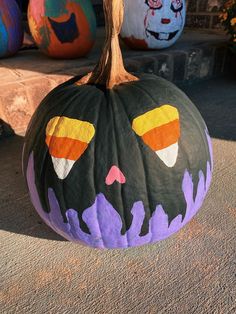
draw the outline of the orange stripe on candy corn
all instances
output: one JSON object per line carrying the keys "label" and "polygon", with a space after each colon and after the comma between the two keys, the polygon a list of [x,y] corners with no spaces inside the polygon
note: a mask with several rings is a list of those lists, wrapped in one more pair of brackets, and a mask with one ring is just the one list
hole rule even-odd
{"label": "orange stripe on candy corn", "polygon": [[48,145],[50,154],[54,157],[57,158],[62,158],[75,161],[80,158],[80,157],[88,147],[88,144],[79,140],[69,138],[65,137],[47,136],[46,137],[46,144]]}
{"label": "orange stripe on candy corn", "polygon": [[174,107],[168,104],[164,105],[162,105],[162,106],[149,111],[137,117],[133,120],[132,127],[134,131],[135,131],[137,135],[142,136],[146,133],[155,128],[159,127],[168,123],[175,120],[179,119],[179,115],[178,110]]}
{"label": "orange stripe on candy corn", "polygon": [[180,127],[179,120],[177,119],[168,123],[155,128],[145,133],[142,137],[143,141],[152,149],[155,151],[163,149],[177,142],[180,136]]}

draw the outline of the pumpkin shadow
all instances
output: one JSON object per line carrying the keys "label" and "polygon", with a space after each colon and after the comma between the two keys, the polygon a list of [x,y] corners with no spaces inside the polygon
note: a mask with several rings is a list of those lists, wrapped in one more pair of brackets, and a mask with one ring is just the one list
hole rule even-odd
{"label": "pumpkin shadow", "polygon": [[235,75],[231,77],[227,77],[217,78],[213,80],[199,82],[195,82],[190,85],[180,85],[181,89],[186,93],[196,106],[200,112],[205,121],[210,133],[211,137],[224,140],[236,141],[236,130],[235,126],[236,108],[236,77]]}
{"label": "pumpkin shadow", "polygon": [[5,137],[0,139],[0,168],[1,172],[0,179],[0,229],[12,233],[20,234],[29,236],[51,240],[64,241],[64,239],[51,230],[47,225],[43,223],[40,217],[34,209],[29,196],[25,180],[22,173],[21,157],[24,138],[16,135],[10,137]]}
{"label": "pumpkin shadow", "polygon": [[10,125],[0,118],[0,139],[6,138],[6,137],[14,135],[15,133],[11,126]]}

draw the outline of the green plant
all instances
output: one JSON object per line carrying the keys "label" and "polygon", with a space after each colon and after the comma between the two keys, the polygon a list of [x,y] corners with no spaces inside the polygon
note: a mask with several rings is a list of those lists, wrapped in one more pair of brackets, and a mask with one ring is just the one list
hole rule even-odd
{"label": "green plant", "polygon": [[230,47],[233,52],[236,53],[236,0],[228,0],[224,5],[221,13],[219,17],[220,17],[220,20],[225,29],[230,36]]}

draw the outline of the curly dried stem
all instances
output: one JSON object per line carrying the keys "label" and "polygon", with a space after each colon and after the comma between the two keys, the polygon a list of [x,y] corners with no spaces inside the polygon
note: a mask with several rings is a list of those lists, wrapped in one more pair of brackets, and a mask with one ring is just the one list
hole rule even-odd
{"label": "curly dried stem", "polygon": [[102,54],[98,63],[93,71],[81,79],[77,83],[78,85],[87,84],[92,84],[103,85],[108,89],[112,89],[116,85],[126,82],[135,81],[139,79],[126,71],[124,67],[122,55],[119,43],[119,35],[121,28],[123,20],[124,11],[124,7],[123,0],[103,0],[103,4],[105,16],[106,24],[106,39]]}

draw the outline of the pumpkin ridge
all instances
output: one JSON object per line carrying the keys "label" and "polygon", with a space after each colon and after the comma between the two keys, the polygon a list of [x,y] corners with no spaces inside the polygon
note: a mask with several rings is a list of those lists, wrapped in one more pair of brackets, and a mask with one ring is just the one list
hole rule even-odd
{"label": "pumpkin ridge", "polygon": [[[116,145],[117,161],[117,165],[120,170],[123,167],[120,167],[120,161],[119,152],[121,152],[121,151],[118,146],[119,146],[119,142],[117,145],[117,137],[118,139],[117,132],[117,122],[115,118],[114,104],[116,107],[116,100],[114,96],[116,94],[111,93],[111,100],[112,106],[111,106],[113,121],[114,129],[115,141]],[[122,234],[126,236],[126,241],[128,246],[129,246],[129,242],[127,237],[127,233],[126,233],[128,229],[127,226],[127,220],[128,220],[128,224],[130,227],[130,220],[131,219],[127,219],[127,208],[126,204],[123,203],[123,200],[125,200],[123,189],[123,188],[122,184],[120,187],[120,191],[122,202],[122,208],[123,220],[121,217],[123,227],[123,230],[125,230],[124,234]],[[129,212],[132,216],[131,212],[131,209],[128,209]],[[120,216],[122,217],[120,213],[118,212]],[[131,221],[132,223],[132,218]]]}
{"label": "pumpkin ridge", "polygon": [[[133,89],[137,89],[142,93],[143,93],[149,98],[150,98],[153,103],[155,103],[157,102],[149,92],[148,93],[144,87],[144,89],[139,86],[139,83],[141,80],[140,81],[131,85]],[[162,204],[164,210],[168,216],[169,220],[169,224],[180,214],[185,214],[185,204],[183,207],[180,212],[175,213],[175,215],[169,215],[170,209],[167,210],[166,206],[165,206]],[[152,200],[151,203],[149,198],[148,200],[149,204],[149,210],[151,210],[151,214],[154,212],[155,208],[155,206],[150,206],[153,202]],[[164,83],[165,82],[164,79],[154,76],[154,77],[158,79],[156,80]],[[146,167],[146,161],[145,163],[143,158],[143,161],[144,169],[148,169],[148,167]],[[158,103],[157,106],[161,106],[158,99]],[[180,118],[179,116],[179,120],[181,120]],[[146,175],[145,178],[146,180]],[[172,218],[170,217],[173,216]],[[172,83],[171,84],[172,86]],[[138,142],[139,144],[139,141]]]}
{"label": "pumpkin ridge", "polygon": [[[82,93],[83,99],[82,97],[81,102],[85,101],[90,100],[92,91],[86,86],[81,86],[78,90],[78,86],[74,85],[73,81],[72,80],[72,85],[76,87],[76,88],[79,92],[79,95],[75,94],[72,101],[71,100],[71,105],[73,105],[73,102],[77,100]],[[80,224],[81,226],[82,224],[82,228],[88,235],[90,232],[87,226],[82,217],[85,208],[77,208],[76,210],[80,219],[79,218]],[[96,150],[96,139],[98,132],[97,127],[98,129],[99,114],[98,116],[98,120],[94,121],[93,124],[95,125],[96,129],[96,131],[92,140],[93,143],[94,141],[94,146]],[[94,178],[93,186],[91,183],[91,187],[94,186],[93,191],[94,197],[96,197],[97,190],[95,182],[97,181]],[[99,93],[100,100],[99,103],[98,101],[100,110],[101,108],[101,102],[103,99],[103,94],[101,93]],[[65,212],[67,207],[68,209],[68,206],[65,206]],[[95,163],[95,157],[94,159],[94,165]],[[61,183],[64,184],[64,181]]]}
{"label": "pumpkin ridge", "polygon": [[[145,212],[145,215],[143,223],[141,229],[140,233],[142,233],[142,229],[146,218],[147,221],[147,210],[149,213],[149,217],[153,216],[152,215],[151,208],[152,208],[150,198],[150,192],[147,183],[147,181],[145,173],[145,168],[144,161],[143,157],[141,157],[142,163],[142,167],[144,175],[145,180],[145,184],[147,199],[147,205],[146,207],[144,201],[143,204]],[[140,150],[140,144],[138,140],[138,138],[132,128],[132,125],[125,107],[122,102],[122,107],[126,117],[127,117],[128,125],[131,131],[134,135],[138,148],[139,146],[139,152]],[[116,94],[119,98],[120,99],[121,99],[120,94],[117,90]],[[132,84],[132,86],[135,86],[135,84]],[[131,207],[130,211],[132,209]],[[140,155],[142,155],[141,153]],[[138,199],[137,201],[139,201]]]}
{"label": "pumpkin ridge", "polygon": [[[96,206],[94,207],[96,207],[95,211],[97,220],[98,221],[97,225],[101,236],[100,238],[102,242],[102,244],[104,248],[106,247],[105,244],[103,237],[103,234],[101,230],[100,223],[100,216],[98,212],[98,207],[96,202]],[[84,219],[82,220],[85,222],[86,226],[87,224]],[[90,233],[91,235],[91,232],[89,229]]]}
{"label": "pumpkin ridge", "polygon": [[[60,113],[60,116],[65,116],[65,114],[68,110],[74,103],[78,98],[79,96],[85,98],[89,95],[89,91],[86,89],[81,89],[79,92],[74,95],[73,96]],[[60,205],[60,208],[61,212],[64,219],[67,219],[65,215],[66,210],[68,207],[68,205],[66,200],[64,197],[66,191],[65,186],[65,182],[66,181],[62,180],[61,185],[63,199],[62,197],[63,207],[62,209]],[[68,85],[66,83],[68,82],[66,82],[62,84],[63,87],[65,83],[66,85],[66,92],[67,90],[68,94],[66,98],[72,95],[71,94],[70,88],[72,84]],[[60,85],[57,90],[57,88],[56,87],[56,92],[61,93],[61,90],[59,89]],[[55,107],[57,107],[61,104],[56,102]],[[51,159],[50,158],[50,156],[47,151],[47,158]],[[48,199],[47,197],[45,201],[47,205],[48,203]],[[53,95],[51,91],[49,95],[53,96]],[[80,218],[80,223],[84,224],[83,223],[83,220],[82,223]],[[53,105],[52,111],[53,110],[55,110]],[[64,98],[60,101],[63,102]],[[87,231],[86,227],[85,225],[85,228]],[[80,214],[79,211],[78,214]],[[68,88],[69,86],[69,89],[67,89]],[[56,95],[55,95],[54,96],[58,96]]]}
{"label": "pumpkin ridge", "polygon": [[[205,127],[206,127],[203,119],[201,115],[190,101],[189,97],[176,87],[173,83],[169,82],[168,82],[173,88],[173,89],[186,99],[188,103],[188,106],[183,107],[182,103],[177,105],[181,107],[181,110],[183,110],[187,111],[191,118],[191,120],[195,122],[200,134],[201,134],[201,137],[204,141],[206,144],[206,140],[204,136],[203,137],[203,132],[201,132],[202,128],[200,125],[200,123],[202,124],[203,122],[204,126]],[[143,92],[148,96],[151,98],[154,103],[156,102],[155,100],[149,92],[147,92],[145,88],[143,89],[137,84],[135,84],[131,85],[135,88],[136,88]],[[163,78],[157,77],[157,80],[162,83],[166,82],[165,81]],[[199,118],[200,119],[195,119],[195,117],[194,115],[196,111]],[[194,184],[194,191],[196,194],[196,184]],[[181,115],[179,118],[179,119],[181,123]],[[204,175],[206,175],[205,169],[204,171]],[[194,112],[192,112],[192,109],[194,109]],[[183,152],[186,152],[186,150],[183,150]],[[181,140],[179,143],[180,146],[181,142]],[[180,109],[179,112],[180,113],[181,113]]]}
{"label": "pumpkin ridge", "polygon": [[[180,94],[188,101],[188,106],[184,106],[184,109],[182,104],[179,105],[180,107],[186,111],[187,111],[190,116],[192,121],[194,121],[195,124],[198,130],[202,140],[202,143],[204,143],[208,150],[208,145],[207,140],[205,135],[205,131],[204,133],[201,131],[203,127],[206,128],[206,126],[202,117],[200,113],[191,102],[188,96],[185,94],[180,90],[179,89]],[[196,197],[197,190],[196,189],[196,184],[194,184],[194,196]],[[206,176],[206,170],[204,169],[201,170],[203,171],[205,176]],[[200,118],[198,119],[195,118],[196,115]],[[182,151],[186,153],[186,150],[185,149]],[[189,167],[189,172],[191,167]],[[190,162],[187,163],[190,165]],[[203,124],[202,126],[200,125]]]}
{"label": "pumpkin ridge", "polygon": [[[97,163],[96,145],[97,137],[99,133],[99,126],[100,128],[99,119],[101,113],[102,105],[102,104],[104,100],[104,95],[102,94],[100,94],[100,99],[98,107],[99,107],[98,112],[98,118],[96,122],[96,128],[97,132],[95,132],[94,139],[94,145],[93,164],[93,184],[95,191],[95,199],[96,197],[98,188],[97,187],[96,181],[95,176],[96,178],[95,171],[95,166]],[[98,222],[98,226],[101,236],[101,240],[104,247],[104,248],[106,247],[104,242],[101,230],[99,223]],[[87,227],[87,224],[83,218],[83,217],[85,210],[84,208],[81,215],[81,216],[83,220]],[[98,211],[96,207],[96,212],[97,218],[98,220]],[[88,227],[87,230],[88,228],[90,235],[91,233],[91,232]]]}

